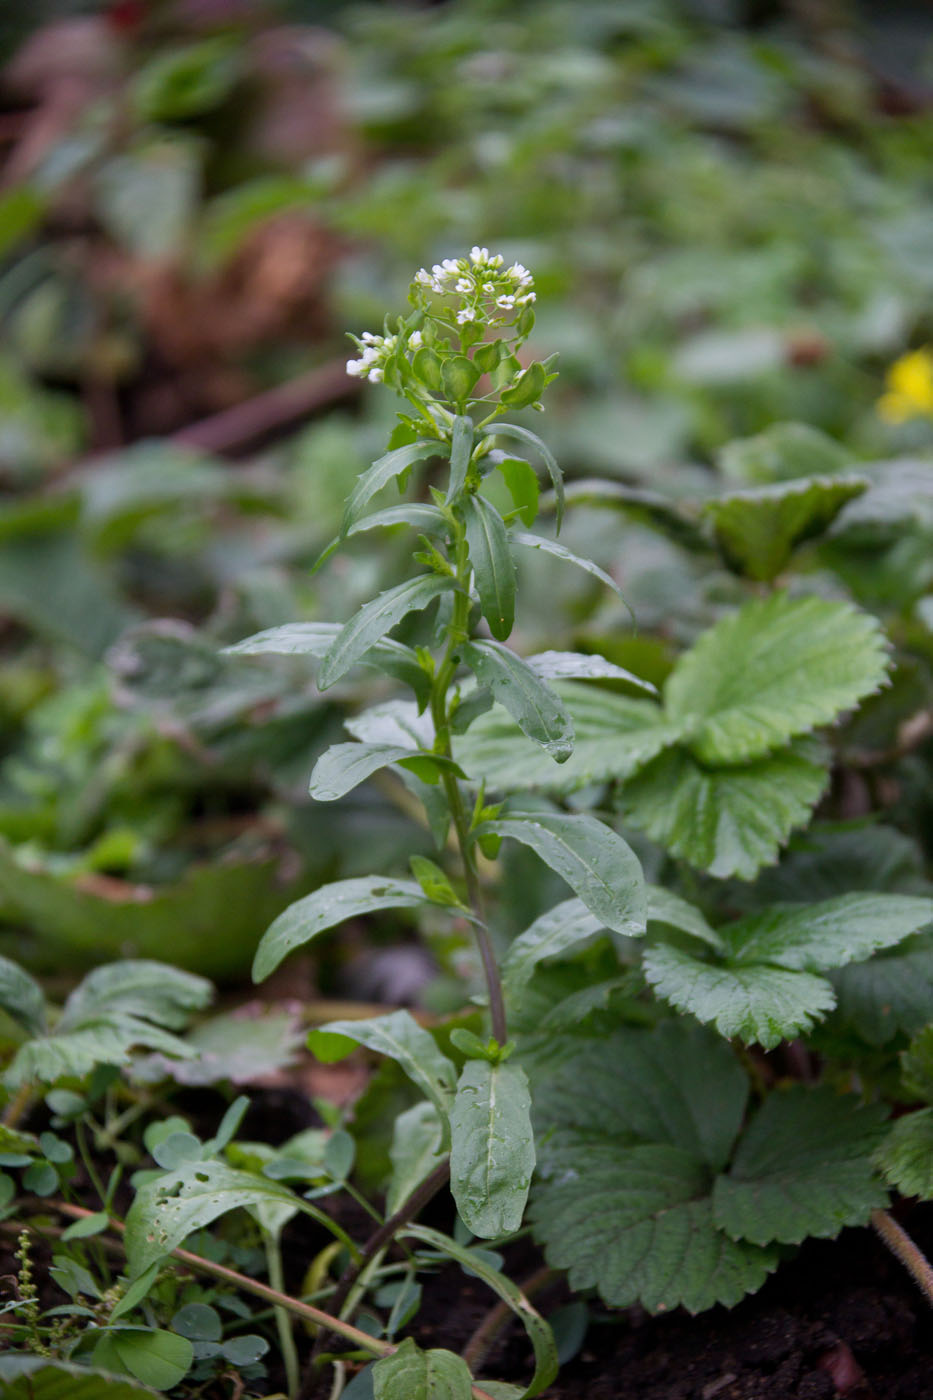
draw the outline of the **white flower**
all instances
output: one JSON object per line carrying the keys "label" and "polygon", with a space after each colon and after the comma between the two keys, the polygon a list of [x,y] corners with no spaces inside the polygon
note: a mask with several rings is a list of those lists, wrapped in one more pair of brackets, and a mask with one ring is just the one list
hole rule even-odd
{"label": "white flower", "polygon": [[524,305],[536,302],[536,293],[532,292],[529,292],[517,298],[517,300],[519,305]]}
{"label": "white flower", "polygon": [[474,309],[469,307],[465,307],[457,312],[456,319],[458,324],[462,325],[476,320],[476,313]]}
{"label": "white flower", "polygon": [[527,269],[520,263],[514,263],[508,270],[507,275],[515,281],[520,286],[530,286],[533,280],[531,275]]}
{"label": "white flower", "polygon": [[423,338],[421,330],[415,330],[410,336],[408,342],[408,346],[410,350],[417,350],[423,347]]}
{"label": "white flower", "polygon": [[382,369],[378,368],[370,369],[369,376],[368,376],[371,382],[382,382],[384,377]]}
{"label": "white flower", "polygon": [[363,361],[352,359],[346,362],[346,373],[352,377],[363,377]]}
{"label": "white flower", "polygon": [[512,294],[500,295],[496,300],[496,305],[503,309],[510,309],[514,308],[516,300],[515,295]]}
{"label": "white flower", "polygon": [[472,293],[473,289],[473,283],[469,278],[463,277],[458,280],[455,290],[462,295],[467,295]]}
{"label": "white flower", "polygon": [[419,285],[423,287],[431,287],[433,284],[431,275],[424,267],[417,271],[413,280]]}
{"label": "white flower", "polygon": [[489,250],[485,247],[474,246],[471,250],[470,257],[472,262],[476,265],[486,265],[489,261]]}
{"label": "white flower", "polygon": [[482,286],[483,293],[488,296],[494,296],[496,291],[496,287],[494,283],[490,282],[486,282]]}

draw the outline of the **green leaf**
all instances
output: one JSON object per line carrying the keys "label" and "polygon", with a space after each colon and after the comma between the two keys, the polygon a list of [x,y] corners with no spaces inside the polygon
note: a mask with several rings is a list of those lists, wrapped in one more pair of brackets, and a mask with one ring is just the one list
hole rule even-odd
{"label": "green leaf", "polygon": [[933,1023],[925,1026],[921,1032],[913,1038],[909,1046],[900,1056],[903,1083],[908,1093],[933,1104]]}
{"label": "green leaf", "polygon": [[410,856],[410,866],[413,874],[428,900],[434,903],[453,908],[463,908],[463,902],[456,893],[445,873],[436,863],[425,857],[418,855]]}
{"label": "green leaf", "polygon": [[449,505],[459,497],[465,484],[473,449],[474,437],[474,426],[472,420],[468,417],[458,415],[453,419],[450,458],[450,474],[446,501]]}
{"label": "green leaf", "polygon": [[3,1384],[5,1400],[87,1400],[141,1400],[147,1396],[156,1396],[158,1392],[135,1381],[85,1366],[28,1354],[10,1354],[0,1357],[0,1380]]}
{"label": "green leaf", "polygon": [[563,562],[572,563],[600,581],[624,601],[624,596],[620,587],[612,577],[592,561],[573,552],[557,542],[546,537],[513,530],[511,534],[512,543],[522,547],[538,550]]}
{"label": "green leaf", "polygon": [[726,477],[753,485],[816,476],[834,475],[851,465],[851,452],[821,431],[806,424],[790,422],[774,424],[759,435],[736,440],[723,447],[719,453],[718,466]]}
{"label": "green leaf", "polygon": [[524,734],[539,744],[558,763],[565,761],[573,751],[573,724],[558,695],[523,661],[507,648],[495,642],[479,639],[464,644],[460,650],[463,659],[474,672],[480,684],[490,690],[497,701],[509,712]]}
{"label": "green leaf", "polygon": [[369,1019],[333,1021],[312,1031],[308,1039],[309,1048],[321,1059],[342,1058],[346,1051],[336,1046],[340,1054],[331,1056],[328,1044],[328,1037],[337,1037],[355,1042],[394,1060],[431,1101],[442,1115],[446,1115],[456,1090],[456,1071],[454,1065],[442,1052],[429,1032],[421,1027],[407,1011],[399,1010],[386,1015]]}
{"label": "green leaf", "polygon": [[853,964],[829,973],[830,979],[835,989],[838,1003],[833,1019],[855,1030],[862,1039],[872,1046],[884,1045],[900,1033],[913,1036],[929,1021],[933,1002],[933,938],[926,935],[914,938],[893,952],[876,956],[868,962]]}
{"label": "green leaf", "polygon": [[460,406],[468,399],[480,377],[480,369],[465,355],[451,355],[442,361],[441,370],[444,389],[449,401]]}
{"label": "green leaf", "polygon": [[655,698],[658,693],[656,687],[650,682],[596,654],[555,651],[551,650],[525,658],[525,663],[539,676],[546,679],[597,679],[620,680]]}
{"label": "green leaf", "polygon": [[652,923],[667,926],[688,934],[718,951],[723,951],[724,945],[721,936],[709,924],[699,909],[672,891],[650,884],[647,888],[647,916],[650,933]]}
{"label": "green leaf", "polygon": [[411,1338],[406,1338],[393,1355],[381,1359],[374,1365],[372,1374],[375,1400],[471,1400],[472,1380],[469,1368],[463,1359],[450,1351],[435,1348],[424,1353]]}
{"label": "green leaf", "polygon": [[852,477],[813,477],[767,486],[723,496],[706,503],[703,514],[710,524],[717,544],[727,561],[737,572],[761,581],[771,581],[783,570],[797,545],[826,531],[847,502],[860,495],[867,489],[868,480]]}
{"label": "green leaf", "polygon": [[335,882],[324,886],[289,906],[271,925],[261,940],[253,965],[253,980],[263,981],[287,955],[319,934],[350,918],[385,908],[415,908],[425,903],[423,892],[415,882],[371,876]]}
{"label": "green leaf", "polygon": [[[799,743],[741,768],[704,768],[684,749],[665,752],[624,785],[618,804],[627,821],[641,829],[671,853],[720,878],[752,879],[763,865],[772,863],[794,827],[803,825],[828,784],[827,768],[813,761],[813,746]],[[469,772],[469,759],[462,755]]]}
{"label": "green leaf", "polygon": [[[318,658],[324,658],[342,629],[340,623],[293,623],[267,629],[225,649],[224,655],[306,655]],[[393,639],[384,637],[361,656],[356,664],[374,667],[399,680],[414,690],[420,701],[426,701],[430,688],[430,680],[412,649]]]}
{"label": "green leaf", "polygon": [[526,984],[541,961],[550,957],[555,957],[598,933],[605,927],[601,919],[590,911],[581,899],[572,899],[564,901],[540,916],[512,943],[502,964],[502,975],[507,987],[513,990]]}
{"label": "green leaf", "polygon": [[874,1160],[890,1184],[906,1197],[917,1196],[925,1200],[933,1198],[933,1108],[925,1108],[899,1117],[890,1127],[887,1136],[877,1149]]}
{"label": "green leaf", "polygon": [[696,1313],[719,1303],[731,1306],[759,1286],[778,1263],[777,1252],[730,1239],[714,1222],[711,1192],[714,1175],[725,1166],[742,1122],[748,1094],[747,1079],[728,1046],[698,1028],[667,1021],[652,1031],[620,1031],[610,1039],[576,1043],[534,1087],[539,1143],[539,1182],[531,1198],[534,1229],[552,1266],[568,1269],[571,1289],[597,1288],[608,1305],[623,1307],[639,1302],[653,1312],[681,1305]]}
{"label": "green leaf", "polygon": [[109,1321],[114,1321],[135,1309],[148,1295],[160,1272],[161,1266],[161,1260],[156,1260],[145,1270],[127,1287],[111,1310]]}
{"label": "green leaf", "polygon": [[605,824],[586,814],[536,812],[525,815],[515,814],[482,824],[476,833],[509,837],[531,847],[547,865],[564,879],[591,911],[601,919],[605,927],[629,936],[643,934],[646,926],[645,888],[640,864],[628,844]]}
{"label": "green leaf", "polygon": [[529,430],[518,425],[498,422],[478,429],[479,436],[500,436],[509,437],[530,445],[540,454],[550,477],[555,494],[556,508],[556,526],[559,534],[563,516],[565,495],[564,490],[563,474],[556,460],[547,445],[535,434]]}
{"label": "green leaf", "polygon": [[762,963],[745,966],[707,963],[675,946],[660,945],[646,949],[643,960],[645,975],[656,994],[681,1011],[691,1013],[703,1022],[714,1024],[724,1037],[740,1037],[746,1044],[757,1043],[770,1050],[782,1041],[810,1031],[814,1023],[835,1005],[835,996],[828,980],[805,972],[792,971]]}
{"label": "green leaf", "polygon": [[107,1212],[101,1211],[82,1218],[75,1221],[63,1231],[61,1236],[63,1240],[81,1239],[95,1236],[106,1230],[109,1224]]}
{"label": "green leaf", "polygon": [[499,706],[479,716],[454,745],[455,756],[470,777],[497,791],[540,789],[564,795],[590,783],[629,777],[677,739],[680,730],[666,723],[660,707],[647,701],[611,694],[588,685],[557,681],[553,687],[571,718],[575,733],[573,755],[558,767],[539,747],[530,744],[510,716]]}
{"label": "green leaf", "polygon": [[238,1170],[217,1159],[192,1162],[149,1181],[139,1188],[126,1218],[125,1245],[131,1279],[136,1278],[182,1243],[192,1233],[205,1227],[221,1216],[237,1208],[271,1205],[302,1211],[321,1223],[355,1255],[354,1247],[342,1230],[310,1203],[276,1182],[251,1172]]}
{"label": "green leaf", "polygon": [[311,573],[313,577],[339,548],[344,538],[379,528],[392,528],[403,524],[411,526],[426,534],[444,534],[449,526],[446,517],[438,507],[426,503],[408,502],[404,504],[387,508],[356,520],[345,533],[332,539],[315,561]]}
{"label": "green leaf", "polygon": [[386,1215],[392,1215],[444,1158],[444,1135],[441,1120],[433,1102],[420,1102],[397,1116],[394,1123],[390,1157],[393,1168],[386,1195]]}
{"label": "green leaf", "polygon": [[493,452],[488,455],[495,463],[502,476],[520,518],[525,525],[531,527],[537,515],[540,491],[537,476],[531,464],[523,459],[511,457],[501,452]]}
{"label": "green leaf", "polygon": [[110,1330],[107,1334],[119,1359],[125,1368],[141,1382],[161,1390],[166,1390],[178,1385],[190,1368],[194,1358],[193,1345],[187,1338],[166,1330],[117,1328]]}
{"label": "green leaf", "polygon": [[840,1095],[830,1088],[795,1086],[786,1091],[772,1092],[744,1131],[728,1173],[717,1178],[712,1195],[715,1222],[731,1236],[761,1245],[776,1242],[796,1244],[809,1236],[834,1238],[843,1227],[867,1224],[872,1210],[887,1203],[887,1194],[873,1170],[871,1156],[878,1144],[887,1110],[881,1105],[862,1106],[854,1095]]}
{"label": "green leaf", "polygon": [[682,726],[699,761],[711,765],[744,763],[759,758],[814,727],[827,724],[885,683],[887,662],[882,633],[875,619],[844,604],[815,597],[793,598],[783,592],[751,601],[707,631],[676,664],[665,686],[665,708],[669,718]]}
{"label": "green leaf", "polygon": [[514,624],[515,592],[515,565],[512,557],[508,532],[498,512],[483,496],[470,496],[463,504],[466,534],[473,573],[483,615],[494,637],[501,641],[508,637]]}
{"label": "green leaf", "polygon": [[511,1310],[524,1327],[532,1343],[536,1363],[534,1376],[528,1386],[521,1392],[522,1400],[528,1400],[538,1395],[552,1383],[558,1371],[557,1353],[552,1333],[547,1323],[510,1279],[486,1262],[477,1251],[467,1249],[439,1231],[420,1225],[408,1225],[399,1233],[404,1237],[416,1239],[448,1256],[489,1286]]}
{"label": "green leaf", "polygon": [[422,610],[443,593],[456,588],[452,578],[435,574],[417,576],[382,593],[364,605],[336,636],[325,656],[319,673],[318,684],[321,690],[327,689],[365,656],[367,652],[410,612]]}
{"label": "green leaf", "polygon": [[413,749],[396,745],[350,742],[331,745],[317,761],[311,775],[309,793],[316,801],[335,801],[365,781],[375,772],[399,760],[412,757]]}
{"label": "green leaf", "polygon": [[402,446],[384,455],[359,476],[346,504],[341,533],[346,536],[354,522],[358,519],[369,500],[391,481],[406,471],[415,463],[432,456],[443,455],[446,449],[444,443],[434,440],[420,440]]}
{"label": "green leaf", "polygon": [[820,971],[867,959],[877,950],[895,945],[933,920],[933,900],[904,895],[857,892],[812,904],[778,905],[748,916],[720,930],[733,964],[746,965],[765,962],[793,970]]}
{"label": "green leaf", "polygon": [[18,1024],[33,1035],[42,1035],[46,1023],[44,994],[36,981],[15,963],[4,957],[0,957],[0,1007]]}
{"label": "green leaf", "polygon": [[520,1066],[511,1062],[493,1064],[486,1060],[469,1060],[461,1073],[450,1113],[451,1147],[450,1154],[451,1190],[463,1223],[475,1235],[487,1239],[514,1232],[521,1224],[535,1163],[534,1136],[531,1123],[531,1102],[526,1074]]}
{"label": "green leaf", "polygon": [[687,550],[708,554],[709,546],[692,513],[688,512],[681,503],[659,493],[617,482],[596,479],[572,481],[568,487],[566,499],[569,504],[612,509],[642,525],[661,533]]}

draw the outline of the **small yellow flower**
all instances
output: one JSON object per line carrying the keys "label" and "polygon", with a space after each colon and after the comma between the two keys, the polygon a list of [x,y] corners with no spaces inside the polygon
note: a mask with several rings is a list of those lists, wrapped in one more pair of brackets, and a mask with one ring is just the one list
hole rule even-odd
{"label": "small yellow flower", "polygon": [[925,348],[904,355],[892,364],[886,374],[887,391],[877,401],[877,410],[882,419],[891,424],[899,424],[918,416],[933,416],[933,351]]}

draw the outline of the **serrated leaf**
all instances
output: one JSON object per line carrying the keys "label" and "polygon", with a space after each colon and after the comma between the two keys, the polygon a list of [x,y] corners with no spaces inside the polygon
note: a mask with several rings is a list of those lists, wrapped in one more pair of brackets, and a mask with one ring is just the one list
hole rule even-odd
{"label": "serrated leaf", "polygon": [[511,536],[512,542],[522,547],[538,550],[561,561],[573,564],[600,581],[624,601],[624,596],[620,587],[612,577],[591,560],[578,555],[557,542],[546,537],[513,530]]}
{"label": "serrated leaf", "polygon": [[141,1400],[147,1396],[157,1396],[158,1392],[131,1379],[89,1367],[27,1354],[0,1355],[0,1380],[3,1384],[5,1400],[88,1400]]}
{"label": "serrated leaf", "polygon": [[463,504],[466,535],[474,579],[483,615],[494,637],[502,641],[508,637],[514,624],[515,592],[515,567],[508,533],[499,513],[483,496],[470,496]]}
{"label": "serrated leaf", "polygon": [[829,978],[836,992],[838,1006],[833,1018],[856,1030],[862,1039],[872,1046],[883,1046],[899,1033],[913,1035],[933,1018],[933,937],[923,935],[912,939],[891,953],[877,955],[868,962],[853,964],[831,972]]}
{"label": "serrated leaf", "polygon": [[573,751],[573,724],[557,693],[541,679],[532,668],[507,648],[495,642],[478,639],[465,643],[460,649],[463,660],[474,672],[481,686],[488,687],[495,699],[509,712],[524,734],[539,744],[558,764],[567,760]]}
{"label": "serrated leaf", "polygon": [[458,415],[453,419],[450,455],[450,474],[446,501],[448,505],[458,498],[465,484],[474,443],[474,425],[469,417]]}
{"label": "serrated leaf", "polygon": [[531,847],[547,865],[565,880],[589,909],[602,920],[605,927],[628,936],[638,936],[646,930],[646,909],[644,881],[639,862],[627,843],[610,828],[590,815],[536,812],[525,815],[513,815],[481,824],[476,833],[509,837]]}
{"label": "serrated leaf", "polygon": [[688,550],[708,554],[709,545],[694,517],[678,502],[660,493],[614,481],[584,479],[571,482],[567,489],[567,500],[570,504],[612,509],[639,523],[664,535]]}
{"label": "serrated leaf", "polygon": [[186,1044],[197,1053],[195,1059],[174,1062],[159,1056],[156,1062],[159,1073],[185,1085],[200,1086],[228,1081],[234,1084],[251,1083],[293,1064],[298,1047],[304,1038],[297,1012],[267,1008],[250,1015],[234,1012],[218,1015],[200,1023],[186,1037]]}
{"label": "serrated leaf", "polygon": [[763,757],[794,737],[829,722],[885,683],[887,662],[882,633],[876,619],[845,604],[814,597],[793,598],[783,592],[751,601],[704,633],[692,649],[678,660],[664,688],[667,718],[682,725],[697,759],[711,765],[744,763]]}
{"label": "serrated leaf", "polygon": [[444,443],[434,440],[421,440],[399,447],[380,458],[368,469],[359,476],[346,504],[341,533],[346,534],[362,512],[369,500],[391,481],[399,476],[415,463],[434,455],[443,455],[446,449]]}
{"label": "serrated leaf", "polygon": [[707,502],[702,513],[710,525],[716,542],[727,561],[737,572],[760,581],[771,581],[783,570],[797,545],[826,531],[847,502],[862,494],[868,487],[867,479],[854,477],[810,477],[730,494]]}
{"label": "serrated leaf", "polygon": [[679,737],[679,729],[665,723],[662,710],[652,702],[611,694],[583,684],[559,681],[552,686],[571,718],[574,729],[574,752],[560,767],[530,743],[508,714],[499,705],[476,719],[466,734],[454,741],[454,755],[472,778],[485,781],[490,789],[507,791],[537,788],[564,795],[589,783],[629,777]]}
{"label": "serrated leaf", "polygon": [[547,445],[535,434],[529,430],[518,425],[505,423],[494,423],[478,430],[481,436],[502,436],[509,437],[532,446],[541,456],[550,477],[555,496],[556,507],[555,511],[556,525],[559,534],[563,516],[565,496],[563,474],[556,460]]}
{"label": "serrated leaf", "polygon": [[454,1065],[440,1049],[432,1036],[416,1022],[408,1011],[399,1010],[383,1016],[362,1020],[346,1020],[329,1022],[310,1033],[308,1046],[321,1058],[327,1060],[327,1037],[345,1038],[393,1059],[434,1104],[442,1116],[446,1115],[456,1090],[456,1071]]}
{"label": "serrated leaf", "polygon": [[604,927],[602,920],[590,911],[581,899],[571,899],[562,902],[536,919],[510,946],[501,968],[504,981],[513,990],[524,985],[531,977],[537,965],[546,958],[557,956],[601,931]]}
{"label": "serrated leaf", "polygon": [[462,1358],[451,1352],[441,1349],[422,1351],[412,1338],[406,1338],[392,1355],[379,1360],[373,1367],[373,1383],[375,1400],[471,1400],[472,1380],[469,1368]]}
{"label": "serrated leaf", "polygon": [[422,610],[442,594],[455,588],[455,581],[447,576],[429,574],[416,577],[380,594],[362,607],[339,632],[325,655],[318,678],[318,685],[321,690],[327,689],[365,656],[367,652],[410,612]]}
{"label": "serrated leaf", "polygon": [[706,962],[672,945],[659,945],[645,950],[643,961],[645,975],[656,994],[681,1011],[691,1013],[704,1023],[714,1024],[724,1037],[740,1037],[746,1044],[760,1043],[766,1050],[806,1032],[836,1004],[833,989],[825,978],[759,963],[746,966]]}
{"label": "serrated leaf", "polygon": [[789,969],[816,972],[867,959],[877,950],[895,945],[933,920],[933,900],[904,895],[857,892],[812,904],[780,905],[765,909],[720,929],[733,965],[746,965],[763,962]]}
{"label": "serrated leaf", "polygon": [[525,658],[526,664],[538,675],[546,679],[603,679],[620,680],[652,696],[657,696],[657,689],[652,683],[596,654],[555,651],[546,651]]}
{"label": "serrated leaf", "polygon": [[718,466],[726,477],[752,484],[767,483],[837,473],[851,465],[851,453],[823,432],[809,425],[796,422],[778,422],[758,435],[733,441],[723,446],[718,457]]}
{"label": "serrated leaf", "polygon": [[881,1105],[862,1106],[854,1095],[841,1095],[826,1087],[794,1086],[787,1091],[772,1091],[743,1133],[728,1173],[717,1178],[713,1191],[713,1207],[716,1223],[732,1237],[763,1245],[773,1242],[799,1244],[806,1236],[835,1237],[843,1227],[867,1224],[872,1210],[886,1204],[887,1194],[873,1170],[871,1156],[877,1147],[887,1110]]}
{"label": "serrated leaf", "polygon": [[263,981],[288,954],[323,932],[348,919],[366,913],[389,908],[416,908],[426,902],[423,892],[416,882],[371,876],[338,881],[324,886],[289,906],[272,924],[263,936],[255,957],[252,976],[255,981]]}
{"label": "serrated leaf", "polygon": [[399,1233],[404,1237],[415,1239],[447,1255],[489,1286],[515,1315],[525,1329],[531,1341],[535,1358],[535,1373],[530,1383],[521,1393],[524,1400],[531,1400],[549,1386],[557,1374],[558,1364],[556,1348],[550,1327],[515,1284],[506,1276],[493,1267],[476,1251],[466,1249],[448,1236],[424,1225],[408,1225]]}
{"label": "serrated leaf", "polygon": [[812,760],[813,747],[800,743],[740,768],[704,768],[683,748],[664,753],[623,785],[618,804],[627,821],[641,829],[671,853],[720,878],[735,876],[744,880],[752,879],[763,865],[772,863],[793,829],[805,823],[829,781],[828,769]]}
{"label": "serrated leaf", "polygon": [[100,967],[88,974],[66,1000],[56,1031],[76,1029],[101,1016],[112,1015],[117,1012],[143,1017],[175,1029],[183,1027],[194,1012],[203,1009],[213,997],[213,988],[207,979],[160,962],[145,960],[127,960]]}
{"label": "serrated leaf", "polygon": [[730,1306],[759,1286],[779,1262],[776,1252],[733,1241],[714,1224],[710,1194],[713,1173],[725,1164],[740,1127],[748,1093],[747,1079],[728,1047],[704,1031],[668,1021],[652,1031],[622,1031],[607,1040],[584,1042],[558,1059],[555,1070],[534,1085],[536,1112],[540,1117],[540,1178],[531,1200],[534,1229],[552,1265],[568,1269],[571,1288],[596,1288],[611,1307],[639,1302],[654,1312],[681,1305],[696,1313],[719,1302]]}
{"label": "serrated leaf", "polygon": [[[325,656],[342,629],[341,623],[316,622],[287,624],[262,631],[224,649],[224,655],[305,655],[320,659]],[[393,639],[384,637],[359,659],[357,664],[376,668],[408,685],[422,701],[426,701],[430,688],[430,678],[420,665],[416,654],[412,649]]]}
{"label": "serrated leaf", "polygon": [[526,1073],[516,1062],[492,1064],[485,1060],[469,1060],[461,1073],[450,1113],[451,1147],[450,1152],[451,1190],[463,1223],[479,1238],[495,1238],[520,1228],[535,1163],[534,1136],[531,1123],[531,1102]]}
{"label": "serrated leaf", "polygon": [[386,1215],[393,1214],[430,1173],[439,1165],[443,1157],[443,1129],[436,1107],[431,1102],[420,1102],[397,1116],[393,1126],[393,1136],[389,1154],[393,1169],[386,1195]]}
{"label": "serrated leaf", "polygon": [[45,1028],[45,997],[38,983],[16,963],[4,957],[0,957],[0,1007],[19,1025],[33,1035],[41,1035]]}
{"label": "serrated leaf", "polygon": [[906,1197],[917,1196],[925,1200],[933,1198],[933,1108],[925,1108],[899,1117],[890,1127],[886,1138],[876,1149],[874,1160],[888,1182]]}
{"label": "serrated leaf", "polygon": [[909,1093],[933,1105],[933,1024],[928,1024],[912,1040],[909,1046],[900,1056],[902,1077],[905,1089]]}

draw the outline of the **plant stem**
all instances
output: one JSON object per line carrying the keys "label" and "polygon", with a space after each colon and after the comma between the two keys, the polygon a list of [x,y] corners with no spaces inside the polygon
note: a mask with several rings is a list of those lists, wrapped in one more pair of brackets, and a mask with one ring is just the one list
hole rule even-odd
{"label": "plant stem", "polygon": [[23,1084],[5,1108],[2,1119],[3,1126],[14,1128],[26,1114],[33,1100],[32,1088],[28,1085]]}
{"label": "plant stem", "polygon": [[[501,1301],[490,1309],[466,1343],[461,1353],[462,1358],[473,1372],[481,1367],[489,1351],[504,1328],[514,1318],[514,1311],[510,1304]],[[560,1276],[546,1265],[540,1268],[519,1287],[525,1299],[529,1300]]]}
{"label": "plant stem", "polygon": [[913,1240],[888,1212],[881,1209],[875,1209],[871,1215],[871,1224],[886,1246],[898,1259],[911,1275],[929,1304],[933,1307],[933,1267]]}
{"label": "plant stem", "polygon": [[[278,1303],[273,1309],[286,1377],[286,1384],[289,1400],[295,1400],[300,1382],[300,1370],[298,1356],[288,1311]],[[262,1231],[270,1286],[278,1293],[284,1294],[284,1282],[282,1258],[278,1235],[274,1235],[271,1231]]]}

